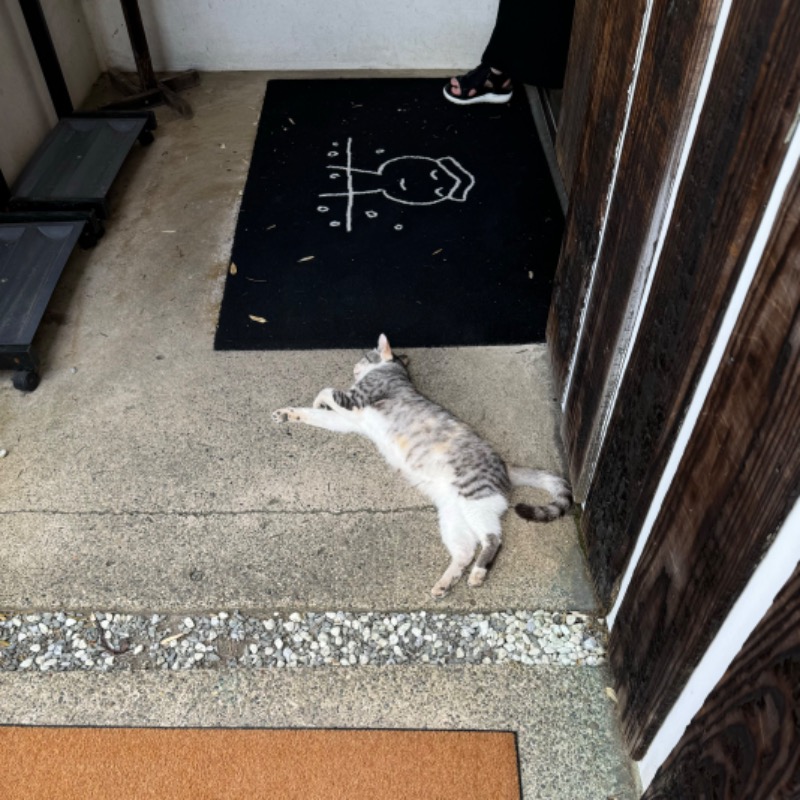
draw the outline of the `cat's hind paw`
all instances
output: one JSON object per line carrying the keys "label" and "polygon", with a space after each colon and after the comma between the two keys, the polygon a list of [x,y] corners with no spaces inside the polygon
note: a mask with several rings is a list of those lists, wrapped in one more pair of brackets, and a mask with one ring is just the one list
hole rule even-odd
{"label": "cat's hind paw", "polygon": [[436,599],[440,599],[446,596],[450,587],[438,584],[432,588],[431,592],[431,596]]}
{"label": "cat's hind paw", "polygon": [[274,410],[271,415],[273,422],[277,424],[282,424],[288,422],[296,422],[300,421],[300,417],[296,410],[296,409],[289,407]]}
{"label": "cat's hind paw", "polygon": [[487,572],[486,568],[474,567],[472,570],[468,579],[468,585],[474,588],[482,586],[486,578]]}

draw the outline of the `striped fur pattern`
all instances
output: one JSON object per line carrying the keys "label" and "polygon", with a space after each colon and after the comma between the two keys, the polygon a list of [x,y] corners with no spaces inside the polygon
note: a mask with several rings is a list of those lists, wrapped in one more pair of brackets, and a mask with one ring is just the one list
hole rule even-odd
{"label": "striped fur pattern", "polygon": [[573,503],[568,481],[549,472],[522,467],[508,466],[487,442],[449,412],[420,394],[414,387],[402,358],[395,357],[385,336],[381,334],[377,348],[358,362],[354,369],[355,384],[346,392],[330,388],[323,389],[317,396],[311,408],[282,408],[272,413],[276,423],[299,422],[341,433],[358,433],[372,440],[388,463],[433,501],[438,511],[441,537],[451,556],[450,564],[432,590],[433,597],[441,597],[457,582],[468,565],[475,559],[468,581],[470,586],[481,586],[501,544],[501,519],[508,507],[512,486],[527,486],[546,490],[552,497],[550,504],[539,506],[517,503],[514,510],[525,519],[538,522],[551,521],[565,514]]}

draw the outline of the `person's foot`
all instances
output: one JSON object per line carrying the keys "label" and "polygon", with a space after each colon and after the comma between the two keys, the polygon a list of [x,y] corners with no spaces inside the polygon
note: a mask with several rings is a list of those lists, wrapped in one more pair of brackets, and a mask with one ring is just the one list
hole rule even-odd
{"label": "person's foot", "polygon": [[504,75],[501,71],[486,65],[481,65],[463,76],[450,78],[450,85],[444,87],[444,95],[449,101],[461,105],[481,103],[504,103],[509,101],[513,92],[511,79]]}
{"label": "person's foot", "polygon": [[[460,97],[462,93],[459,77],[452,77],[450,80],[451,91],[454,96]],[[498,79],[503,75],[501,71],[491,67],[490,70],[490,75]],[[502,84],[501,89],[505,90],[510,89],[511,83],[510,79],[506,78]],[[467,97],[474,97],[477,93],[477,89],[470,88]],[[491,81],[488,80],[484,82],[484,88],[489,89],[494,88]]]}

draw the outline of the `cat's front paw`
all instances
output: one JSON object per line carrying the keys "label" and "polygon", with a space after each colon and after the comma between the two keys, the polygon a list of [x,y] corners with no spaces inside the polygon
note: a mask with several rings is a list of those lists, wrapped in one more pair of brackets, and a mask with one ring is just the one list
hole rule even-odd
{"label": "cat's front paw", "polygon": [[325,388],[319,392],[313,402],[312,407],[318,409],[332,410],[336,404],[333,395],[333,389],[329,388]]}
{"label": "cat's front paw", "polygon": [[299,415],[295,409],[290,407],[274,410],[271,415],[274,423],[279,424],[290,422],[295,422],[300,421]]}

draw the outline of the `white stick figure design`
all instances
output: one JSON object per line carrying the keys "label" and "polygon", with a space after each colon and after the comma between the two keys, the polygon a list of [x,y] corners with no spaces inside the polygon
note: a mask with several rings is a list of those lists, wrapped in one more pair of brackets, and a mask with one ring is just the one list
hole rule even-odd
{"label": "white stick figure design", "polygon": [[[358,169],[352,166],[352,139],[348,137],[346,147],[346,163],[342,165],[327,165],[332,177],[339,178],[343,172],[346,180],[346,191],[321,193],[318,197],[347,197],[346,220],[346,231],[352,231],[352,214],[355,197],[359,195],[382,195],[387,199],[400,204],[414,206],[428,206],[447,201],[464,202],[475,182],[475,177],[451,156],[436,158],[416,155],[400,156],[385,161],[375,170]],[[367,216],[377,216],[374,211],[368,211]],[[338,151],[331,151],[330,156],[338,155]]]}

